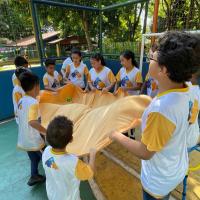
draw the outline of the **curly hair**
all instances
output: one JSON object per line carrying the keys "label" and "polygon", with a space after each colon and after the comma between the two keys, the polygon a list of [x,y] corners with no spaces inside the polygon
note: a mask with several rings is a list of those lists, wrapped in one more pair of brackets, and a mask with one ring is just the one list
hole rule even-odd
{"label": "curly hair", "polygon": [[168,32],[159,40],[158,53],[158,63],[162,69],[163,66],[167,68],[168,75],[170,79],[171,80],[175,82],[180,83],[191,80],[192,74],[196,73],[198,69],[200,66],[200,36],[198,35],[188,33],[184,32]]}

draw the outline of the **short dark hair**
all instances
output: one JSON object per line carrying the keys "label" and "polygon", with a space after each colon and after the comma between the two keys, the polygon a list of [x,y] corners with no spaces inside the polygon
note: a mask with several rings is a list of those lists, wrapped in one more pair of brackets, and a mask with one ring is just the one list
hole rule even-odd
{"label": "short dark hair", "polygon": [[28,61],[22,56],[17,56],[14,61],[14,63],[16,67],[16,68],[21,67],[22,67],[27,64],[28,64]]}
{"label": "short dark hair", "polygon": [[45,62],[45,66],[48,67],[50,65],[55,65],[56,63],[54,59],[47,59]]}
{"label": "short dark hair", "polygon": [[135,56],[134,52],[133,52],[130,50],[126,50],[124,51],[120,54],[120,55],[127,59],[127,60],[132,59],[132,65],[135,65],[133,66],[138,67],[138,64],[136,60],[135,61]]}
{"label": "short dark hair", "polygon": [[71,54],[78,54],[81,58],[82,56],[82,54],[80,50],[76,48],[74,48],[71,50]]}
{"label": "short dark hair", "polygon": [[106,63],[103,56],[99,53],[97,53],[93,55],[92,54],[91,59],[94,59],[98,61],[101,61],[101,65],[105,66],[106,64]]}
{"label": "short dark hair", "polygon": [[169,79],[175,82],[180,83],[191,80],[192,74],[196,73],[197,69],[200,65],[200,37],[196,35],[188,33],[182,32],[167,32],[161,39],[160,37],[158,48],[158,63],[162,69],[163,65],[167,68],[168,74]]}
{"label": "short dark hair", "polygon": [[64,116],[57,116],[59,117],[55,117],[49,124],[47,130],[46,138],[48,143],[54,148],[61,149],[66,147],[69,142],[73,139],[73,122],[66,117]]}
{"label": "short dark hair", "polygon": [[15,74],[18,79],[19,79],[19,76],[23,73],[28,72],[27,68],[23,67],[19,67],[15,70]]}
{"label": "short dark hair", "polygon": [[19,79],[22,87],[25,92],[32,90],[36,85],[39,85],[39,77],[36,75],[30,72],[26,72],[21,74],[20,73]]}

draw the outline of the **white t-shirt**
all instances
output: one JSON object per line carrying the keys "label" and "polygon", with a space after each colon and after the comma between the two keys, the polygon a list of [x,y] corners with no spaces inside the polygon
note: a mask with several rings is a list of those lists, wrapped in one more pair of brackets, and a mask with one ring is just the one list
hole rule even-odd
{"label": "white t-shirt", "polygon": [[107,67],[104,67],[99,73],[97,72],[96,71],[94,68],[90,69],[89,74],[88,82],[91,82],[93,86],[94,87],[98,89],[98,90],[102,90],[104,87],[108,87],[111,83],[115,83],[116,81],[115,77],[111,70]]}
{"label": "white t-shirt", "polygon": [[43,82],[45,86],[47,86],[52,89],[55,89],[60,87],[60,82],[62,78],[60,74],[56,71],[54,71],[54,76],[52,76],[47,73],[45,73],[45,75],[43,77]]}
{"label": "white t-shirt", "polygon": [[19,81],[15,74],[16,73],[13,73],[12,78],[12,82],[14,87],[17,85],[19,85]]}
{"label": "white t-shirt", "polygon": [[[196,119],[191,119],[195,122],[190,124],[189,129],[187,142],[188,148],[190,148],[196,145],[199,139],[200,135],[199,127],[198,118]],[[195,101],[194,102],[190,101],[190,107],[193,107],[193,110],[191,110],[191,116],[193,111],[194,113],[195,111],[196,110],[200,110],[200,89],[198,85],[194,85],[190,84],[189,86],[191,93],[191,98],[195,99]]]}
{"label": "white t-shirt", "polygon": [[[117,76],[116,75],[118,81],[121,81],[121,86],[122,88],[127,87],[134,87],[138,84],[136,83],[142,83],[142,79],[141,72],[136,67],[132,67],[134,68],[130,71],[127,71],[126,68],[122,67],[118,73]],[[134,91],[130,90],[127,92],[131,95],[138,95],[139,93],[139,89],[138,91]]]}
{"label": "white t-shirt", "polygon": [[146,145],[149,151],[154,151],[155,153],[150,160],[142,160],[141,180],[144,190],[150,194],[156,197],[162,197],[166,195],[174,189],[178,184],[182,182],[187,172],[189,164],[188,159],[188,154],[187,150],[188,144],[188,135],[190,131],[190,125],[189,121],[192,120],[191,123],[194,124],[197,117],[198,110],[194,111],[192,115],[190,113],[192,109],[189,105],[191,101],[193,104],[195,100],[189,88],[184,88],[182,89],[178,89],[165,92],[158,95],[153,99],[151,103],[145,111],[142,117],[142,143]]}
{"label": "white t-shirt", "polygon": [[24,95],[19,101],[18,104],[18,119],[19,123],[18,140],[17,146],[21,149],[25,150],[26,151],[38,151],[42,149],[45,145],[43,140],[40,134],[36,129],[32,128],[29,124],[30,121],[34,120],[38,120],[39,116],[40,118],[39,111],[39,105],[37,100],[29,96]]}
{"label": "white t-shirt", "polygon": [[69,57],[65,59],[62,65],[62,66],[61,70],[62,68],[61,72],[64,78],[66,75],[66,67],[72,63],[71,57]]}
{"label": "white t-shirt", "polygon": [[13,90],[12,95],[14,109],[15,117],[17,123],[18,125],[18,113],[17,115],[18,106],[17,106],[19,101],[25,94],[25,93],[21,86],[17,84],[17,86],[16,84]]}
{"label": "white t-shirt", "polygon": [[80,200],[80,191],[79,193],[80,180],[87,180],[93,177],[93,172],[89,166],[80,160],[79,160],[77,156],[64,152],[60,152],[58,153],[54,152],[51,146],[48,146],[43,153],[42,158],[43,167],[45,171],[46,177],[46,185],[47,195],[49,200]]}
{"label": "white t-shirt", "polygon": [[145,77],[145,81],[147,81],[147,95],[153,98],[154,97],[157,95],[159,90],[158,89],[158,81],[154,79],[147,74],[146,79]]}
{"label": "white t-shirt", "polygon": [[86,65],[85,65],[82,61],[78,67],[75,67],[74,63],[71,63],[71,64],[67,66],[66,71],[69,74],[68,79],[75,85],[80,87],[81,88],[85,88],[84,75],[87,76],[88,76],[88,69]]}

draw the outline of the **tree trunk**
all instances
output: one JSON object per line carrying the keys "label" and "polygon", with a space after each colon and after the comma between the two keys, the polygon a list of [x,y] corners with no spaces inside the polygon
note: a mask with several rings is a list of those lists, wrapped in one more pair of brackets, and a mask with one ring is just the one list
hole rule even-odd
{"label": "tree trunk", "polygon": [[[144,3],[141,3],[140,10],[138,16],[137,15],[134,19],[133,29],[132,33],[133,31],[132,39],[134,39],[135,33],[139,23],[141,15],[144,5]],[[137,6],[136,9],[137,11]]]}
{"label": "tree trunk", "polygon": [[86,39],[87,41],[89,52],[91,52],[93,50],[92,43],[89,31],[89,25],[87,16],[85,11],[82,11],[82,15],[83,14],[81,19],[82,21],[83,27],[85,34]]}

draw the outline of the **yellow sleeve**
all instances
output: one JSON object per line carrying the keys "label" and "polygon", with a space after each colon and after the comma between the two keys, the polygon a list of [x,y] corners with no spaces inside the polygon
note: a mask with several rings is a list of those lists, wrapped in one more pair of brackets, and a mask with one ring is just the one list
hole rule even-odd
{"label": "yellow sleeve", "polygon": [[143,83],[142,76],[140,71],[138,71],[135,78],[135,82],[138,83]]}
{"label": "yellow sleeve", "polygon": [[146,145],[148,150],[157,152],[162,150],[167,143],[171,138],[176,127],[174,123],[161,114],[157,112],[154,112],[149,114],[146,124],[146,126],[142,134],[142,140],[141,138],[142,143]]}
{"label": "yellow sleeve", "polygon": [[21,85],[18,83],[20,83],[18,79],[19,78],[15,78],[13,81],[14,86],[19,85]]}
{"label": "yellow sleeve", "polygon": [[110,83],[115,83],[116,81],[116,79],[112,71],[110,69],[110,72],[108,74],[108,78]]}
{"label": "yellow sleeve", "polygon": [[18,92],[17,92],[15,93],[14,94],[14,98],[16,103],[18,104],[19,100],[22,98],[22,94]]}
{"label": "yellow sleeve", "polygon": [[92,178],[94,174],[90,166],[83,162],[84,161],[78,160],[78,162],[75,170],[75,174],[78,179],[83,181],[84,180],[88,180]]}
{"label": "yellow sleeve", "polygon": [[91,74],[89,72],[88,77],[88,82],[91,83],[92,82],[91,78]]}
{"label": "yellow sleeve", "polygon": [[49,82],[47,78],[45,77],[43,77],[43,82],[44,86],[47,86]]}
{"label": "yellow sleeve", "polygon": [[33,120],[38,120],[39,116],[39,105],[38,104],[34,104],[30,106],[28,114],[28,120],[29,122]]}
{"label": "yellow sleeve", "polygon": [[117,81],[120,82],[121,80],[121,76],[120,71],[119,71],[116,76]]}
{"label": "yellow sleeve", "polygon": [[66,73],[68,73],[69,75],[70,71],[70,65],[67,65],[66,68]]}

